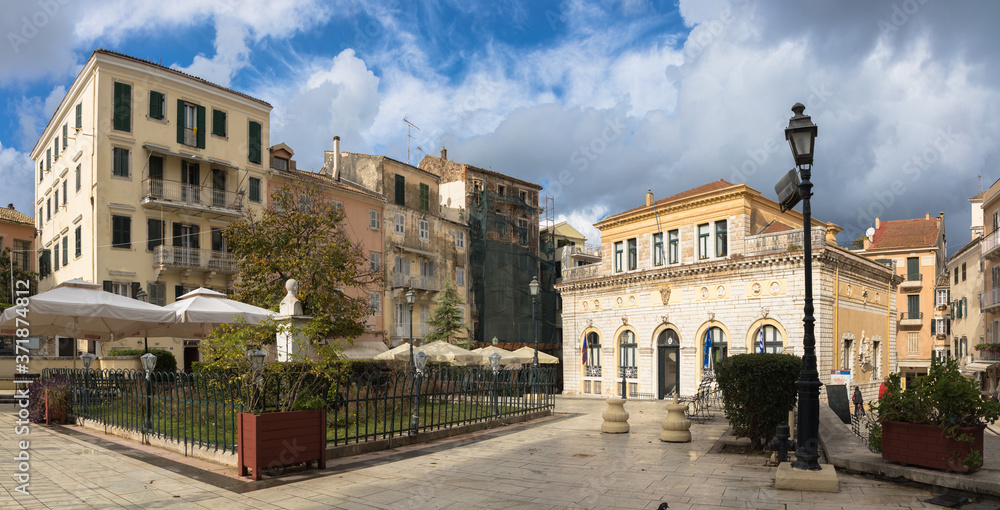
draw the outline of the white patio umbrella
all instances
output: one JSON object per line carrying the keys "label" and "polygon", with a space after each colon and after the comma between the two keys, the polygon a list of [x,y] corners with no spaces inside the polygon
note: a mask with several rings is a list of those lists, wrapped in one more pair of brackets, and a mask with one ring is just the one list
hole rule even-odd
{"label": "white patio umbrella", "polygon": [[428,357],[428,361],[443,363],[445,362],[457,365],[462,365],[477,364],[481,358],[478,355],[455,345],[442,341],[434,341],[414,348],[414,352],[424,352]]}
{"label": "white patio umbrella", "polygon": [[[559,359],[556,357],[540,351],[539,350],[538,355],[539,364],[554,364],[559,363]],[[512,352],[522,355],[528,355],[530,364],[533,360],[534,351],[533,347],[524,346]]]}
{"label": "white patio umbrella", "polygon": [[77,279],[62,282],[51,290],[29,297],[28,307],[8,307],[0,317],[0,335],[14,335],[17,329],[27,329],[30,336],[56,335],[88,340],[105,341],[144,334],[149,329],[169,326],[176,321],[174,313],[158,306],[104,291],[100,285]]}
{"label": "white patio umbrella", "polygon": [[471,352],[476,354],[481,357],[479,364],[486,365],[490,365],[489,356],[495,353],[500,355],[500,365],[521,364],[531,363],[532,359],[531,356],[526,356],[504,349],[494,346],[489,346],[483,348],[473,349]]}
{"label": "white patio umbrella", "polygon": [[144,332],[146,336],[168,336],[184,338],[207,338],[215,328],[222,324],[241,324],[238,318],[243,318],[243,324],[250,325],[257,324],[275,316],[275,312],[227,298],[225,294],[206,288],[198,288],[181,296],[173,303],[162,308],[174,314],[177,322],[157,328],[152,328]]}
{"label": "white patio umbrella", "polygon": [[[410,344],[407,342],[374,356],[374,360],[398,360],[405,361],[409,360],[410,354]],[[419,347],[414,345],[414,354],[418,351]]]}

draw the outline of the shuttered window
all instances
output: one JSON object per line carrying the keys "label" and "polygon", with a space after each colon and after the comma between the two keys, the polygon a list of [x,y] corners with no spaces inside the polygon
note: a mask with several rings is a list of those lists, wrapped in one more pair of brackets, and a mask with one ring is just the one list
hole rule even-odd
{"label": "shuttered window", "polygon": [[129,177],[129,151],[125,148],[113,148],[113,176],[122,177]]}
{"label": "shuttered window", "polygon": [[131,86],[125,83],[115,82],[114,87],[114,99],[113,128],[122,131],[131,131]]}
{"label": "shuttered window", "polygon": [[252,121],[249,122],[248,145],[248,161],[259,164],[262,162],[262,128],[260,123]]}
{"label": "shuttered window", "polygon": [[213,128],[212,133],[217,136],[226,137],[226,113],[222,111],[217,110],[213,110]]}
{"label": "shuttered window", "polygon": [[121,248],[131,248],[131,217],[127,216],[113,215],[112,218],[112,247]]}
{"label": "shuttered window", "polygon": [[405,177],[396,173],[395,178],[395,190],[394,203],[397,205],[405,205]]}
{"label": "shuttered window", "polygon": [[82,103],[76,104],[75,121],[75,129],[82,129]]}
{"label": "shuttered window", "polygon": [[165,221],[163,220],[148,218],[147,223],[148,238],[147,241],[147,250],[152,251],[157,246],[164,245]]}
{"label": "shuttered window", "polygon": [[149,106],[149,117],[155,119],[162,120],[164,117],[164,107],[165,103],[163,94],[155,91],[150,91]]}

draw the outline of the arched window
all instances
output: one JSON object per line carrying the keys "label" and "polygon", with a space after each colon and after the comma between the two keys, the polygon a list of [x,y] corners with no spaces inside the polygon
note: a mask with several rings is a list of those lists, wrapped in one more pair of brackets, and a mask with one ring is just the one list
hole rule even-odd
{"label": "arched window", "polygon": [[679,347],[679,339],[676,331],[672,329],[666,329],[659,334],[658,339],[658,347]]}
{"label": "arched window", "polygon": [[601,350],[600,336],[595,332],[591,332],[586,335],[585,340],[584,352],[585,360],[585,375],[588,377],[601,377],[601,357],[600,348]]}
{"label": "arched window", "polygon": [[774,325],[766,324],[757,329],[753,337],[752,352],[758,353],[762,352],[767,353],[783,353],[783,339],[779,330]]}
{"label": "arched window", "polygon": [[620,359],[620,364],[618,377],[637,378],[637,346],[634,333],[630,330],[626,330],[621,333],[619,337]]}
{"label": "arched window", "polygon": [[708,329],[703,340],[703,368],[708,371],[714,371],[715,363],[728,356],[728,348],[724,332],[720,327],[714,326]]}

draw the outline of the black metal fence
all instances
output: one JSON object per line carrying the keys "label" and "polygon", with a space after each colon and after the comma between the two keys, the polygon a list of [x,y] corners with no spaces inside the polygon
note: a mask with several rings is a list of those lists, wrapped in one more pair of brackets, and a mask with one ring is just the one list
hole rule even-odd
{"label": "black metal fence", "polygon": [[[551,367],[540,367],[536,373],[530,367],[494,372],[488,368],[428,367],[423,374],[399,372],[376,372],[311,381],[315,395],[327,403],[327,442],[336,445],[363,442],[482,422],[553,408],[556,371]],[[251,375],[196,374],[153,372],[147,380],[145,372],[132,370],[47,369],[42,377],[66,377],[72,384],[72,414],[111,428],[116,428],[213,450],[235,452],[237,445],[236,419],[238,413],[276,411],[292,390],[297,380],[287,374],[266,374],[256,379]]]}

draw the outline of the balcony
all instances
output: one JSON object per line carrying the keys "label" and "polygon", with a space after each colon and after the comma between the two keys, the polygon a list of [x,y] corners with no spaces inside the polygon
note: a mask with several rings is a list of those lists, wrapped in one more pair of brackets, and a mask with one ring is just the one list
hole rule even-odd
{"label": "balcony", "polygon": [[235,217],[239,216],[243,210],[243,191],[235,192],[162,179],[147,178],[143,180],[143,192],[142,205],[152,205],[176,209],[185,209],[215,213],[219,215]]}
{"label": "balcony", "polygon": [[908,273],[903,275],[905,279],[900,284],[900,291],[911,291],[918,290],[923,286],[922,279],[922,274],[918,273]]}
{"label": "balcony", "polygon": [[[394,323],[393,327],[394,337],[401,338],[409,338],[410,334],[410,323]],[[419,324],[413,325],[413,329],[412,333],[415,338],[425,338],[430,332],[430,326],[427,324]],[[416,353],[419,349],[419,347],[414,347]]]}
{"label": "balcony", "polygon": [[997,230],[985,236],[981,245],[981,252],[983,257],[996,259],[996,258],[1000,257],[1000,230]]}
{"label": "balcony", "polygon": [[980,308],[981,312],[994,311],[1000,308],[1000,287],[981,293],[980,296]]}
{"label": "balcony", "polygon": [[901,312],[900,314],[899,327],[921,327],[923,324],[923,312]]}
{"label": "balcony", "polygon": [[206,271],[213,271],[225,273],[236,273],[236,261],[231,253],[204,249],[168,246],[163,245],[155,247],[153,251],[155,267],[167,267],[185,269],[196,269]]}
{"label": "balcony", "polygon": [[411,276],[403,274],[393,274],[393,288],[398,288],[409,287],[416,290],[435,291],[439,291],[439,284],[436,277],[420,276]]}
{"label": "balcony", "polygon": [[593,366],[587,365],[585,368],[585,377],[592,377],[601,378],[602,374],[601,366]]}

